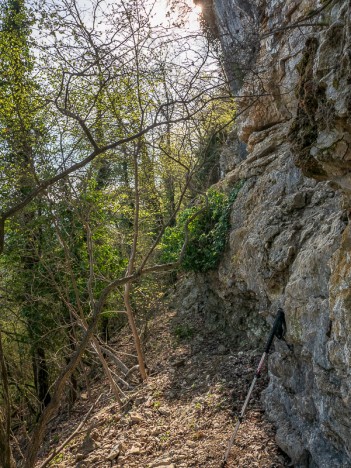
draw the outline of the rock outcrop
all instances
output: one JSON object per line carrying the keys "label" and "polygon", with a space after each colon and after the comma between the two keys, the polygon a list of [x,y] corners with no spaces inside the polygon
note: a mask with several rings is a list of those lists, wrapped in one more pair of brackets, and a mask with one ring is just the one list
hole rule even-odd
{"label": "rock outcrop", "polygon": [[[287,331],[286,342],[276,342],[276,351],[270,359],[270,382],[264,396],[267,415],[277,426],[277,442],[291,458],[295,467],[351,467],[351,233],[348,221],[351,184],[351,60],[350,37],[351,6],[349,1],[325,0],[270,0],[254,2],[243,0],[214,0],[212,6],[222,42],[228,75],[234,92],[239,96],[239,117],[235,131],[239,138],[232,136],[223,155],[221,166],[224,177],[220,184],[230,186],[239,181],[245,182],[232,208],[230,237],[227,250],[217,271],[188,280],[183,307],[201,307],[208,316],[225,324],[236,338],[246,344],[259,338],[263,331],[263,316],[269,324],[278,307],[283,307],[286,313]],[[236,57],[232,63],[227,57]]]}

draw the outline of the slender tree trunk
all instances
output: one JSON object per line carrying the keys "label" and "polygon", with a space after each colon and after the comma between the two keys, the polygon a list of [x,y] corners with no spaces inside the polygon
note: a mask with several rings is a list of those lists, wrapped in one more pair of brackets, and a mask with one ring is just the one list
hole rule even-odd
{"label": "slender tree trunk", "polygon": [[124,292],[124,300],[126,308],[128,319],[129,325],[132,332],[137,354],[140,373],[143,380],[147,379],[144,357],[142,349],[141,341],[139,335],[135,322],[133,310],[131,306],[130,297],[131,284],[130,282],[125,285]]}
{"label": "slender tree trunk", "polygon": [[[172,215],[176,210],[175,196],[174,177],[171,173],[170,175],[167,175],[164,181],[165,184],[167,201],[168,211],[169,216],[171,217]],[[170,224],[169,222],[170,227],[175,226],[176,222],[175,218],[172,218]]]}
{"label": "slender tree trunk", "polygon": [[33,367],[34,381],[37,394],[40,404],[40,414],[43,409],[50,402],[51,398],[49,391],[49,374],[47,365],[45,352],[44,348],[39,346],[35,346],[32,351],[33,354],[32,359],[33,363]]}
{"label": "slender tree trunk", "polygon": [[[126,276],[130,276],[133,271],[136,257],[139,231],[139,210],[140,206],[139,191],[138,157],[138,155],[142,142],[139,142],[134,153],[134,175],[135,197],[135,201],[134,222],[133,227],[134,231],[133,240]],[[133,336],[138,358],[139,369],[142,379],[146,381],[147,377],[144,358],[142,350],[141,342],[135,321],[130,299],[131,283],[130,281],[125,284],[124,291],[124,301],[127,313],[129,325]]]}
{"label": "slender tree trunk", "polygon": [[[22,293],[23,307],[22,312],[23,316],[27,318],[26,322],[29,336],[32,342],[31,348],[32,360],[33,378],[39,403],[39,416],[45,406],[50,402],[49,383],[49,370],[47,364],[45,347],[46,343],[41,338],[45,327],[44,320],[41,318],[40,311],[33,296],[40,293],[40,288],[35,279],[38,266],[40,263],[40,258],[43,241],[43,234],[40,226],[33,226],[35,219],[41,215],[41,202],[39,201],[35,211],[32,210],[24,214],[23,219],[24,231],[27,235],[27,239],[23,253],[21,258],[23,271],[25,272],[25,285],[26,291]],[[24,191],[29,190],[28,187],[24,187]],[[36,246],[32,245],[35,240]]]}
{"label": "slender tree trunk", "polygon": [[[174,214],[176,210],[175,197],[175,191],[174,176],[172,172],[167,174],[164,181],[166,190],[167,203],[168,207],[168,213],[170,217]],[[171,129],[169,124],[167,125],[166,140],[166,148],[167,152],[171,152]],[[170,226],[175,226],[176,222],[176,218],[171,218]],[[165,92],[168,100],[168,93],[167,88],[164,84]],[[165,110],[167,119],[169,121],[168,108]]]}
{"label": "slender tree trunk", "polygon": [[107,377],[110,384],[110,387],[118,403],[121,405],[122,403],[120,395],[120,391],[118,387],[113,378],[112,374],[106,361],[104,357],[99,343],[95,336],[92,337],[92,342],[95,350],[103,367],[105,374]]}
{"label": "slender tree trunk", "polygon": [[102,317],[101,320],[101,332],[102,338],[105,343],[108,343],[110,339],[109,326],[109,318],[107,317]]}
{"label": "slender tree trunk", "polygon": [[1,329],[0,332],[0,372],[2,388],[2,408],[0,408],[0,468],[15,468],[15,463],[13,459],[11,447],[10,442],[10,416],[11,418],[10,400],[8,388],[8,380],[6,364],[3,352]]}
{"label": "slender tree trunk", "polygon": [[[77,398],[78,394],[78,384],[75,372],[73,372],[70,377],[69,398],[68,396],[69,412],[70,412]],[[77,338],[75,334],[74,327],[72,327],[72,333],[69,334],[69,347],[72,351],[73,353],[75,346],[76,341],[77,343]],[[66,365],[69,363],[69,359],[67,356],[65,359]]]}

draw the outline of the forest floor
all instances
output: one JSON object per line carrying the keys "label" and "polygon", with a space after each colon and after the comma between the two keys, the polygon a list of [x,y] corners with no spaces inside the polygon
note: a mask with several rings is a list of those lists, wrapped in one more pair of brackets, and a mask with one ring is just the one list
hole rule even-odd
{"label": "forest floor", "polygon": [[[61,444],[81,421],[95,400],[100,397],[83,428],[55,458],[50,465],[62,468],[71,467],[99,467],[156,468],[219,467],[235,422],[235,416],[239,413],[251,382],[261,353],[257,351],[245,352],[228,349],[216,333],[200,334],[204,328],[201,317],[180,317],[174,312],[161,312],[152,322],[149,328],[146,356],[149,372],[147,384],[137,386],[129,394],[129,402],[122,412],[113,399],[106,381],[101,380],[92,386],[90,396],[83,392],[70,415],[62,414],[51,422],[47,439],[38,466],[53,449]],[[276,445],[274,437],[274,428],[265,418],[259,395],[268,382],[264,376],[257,383],[244,420],[240,428],[228,462],[228,467],[254,467],[277,468],[289,466],[289,460]],[[126,336],[118,348],[119,353],[131,353],[133,348],[130,338]]]}

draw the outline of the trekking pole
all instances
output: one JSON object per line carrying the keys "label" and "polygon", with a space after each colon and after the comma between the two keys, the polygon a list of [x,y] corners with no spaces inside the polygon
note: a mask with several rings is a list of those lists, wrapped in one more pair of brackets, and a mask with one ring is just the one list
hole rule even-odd
{"label": "trekking pole", "polygon": [[260,376],[263,364],[265,359],[269,352],[271,346],[273,342],[275,336],[279,339],[283,338],[286,330],[286,327],[284,311],[280,308],[279,308],[271,331],[268,339],[266,345],[265,349],[258,366],[253,380],[246,398],[234,430],[232,434],[228,443],[226,451],[221,464],[221,468],[224,468],[227,464],[227,460],[231,449],[234,443],[234,441],[240,425],[242,421],[254,387],[257,380]]}

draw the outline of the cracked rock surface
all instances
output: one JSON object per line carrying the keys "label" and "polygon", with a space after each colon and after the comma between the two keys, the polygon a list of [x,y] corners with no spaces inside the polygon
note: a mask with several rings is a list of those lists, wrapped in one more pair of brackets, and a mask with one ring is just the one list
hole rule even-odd
{"label": "cracked rock surface", "polygon": [[[218,186],[229,189],[240,180],[245,183],[233,205],[228,246],[218,269],[206,275],[189,276],[181,288],[180,301],[184,309],[201,309],[212,325],[227,331],[224,346],[232,340],[244,348],[260,339],[266,331],[264,320],[270,325],[278,307],[285,309],[288,333],[285,344],[278,345],[270,364],[268,388],[264,391],[264,403],[268,415],[277,427],[276,441],[290,457],[295,467],[351,467],[351,233],[349,224],[351,184],[351,41],[350,37],[351,5],[349,1],[277,0],[250,2],[243,0],[214,0],[213,4],[226,57],[237,57],[226,63],[228,77],[232,80],[232,89],[238,96],[238,110],[243,111],[223,153],[221,165],[223,177]],[[243,58],[233,52],[242,46]],[[258,6],[255,10],[248,9],[248,3]],[[248,46],[256,41],[254,50]],[[246,156],[242,149],[246,144]]]}

